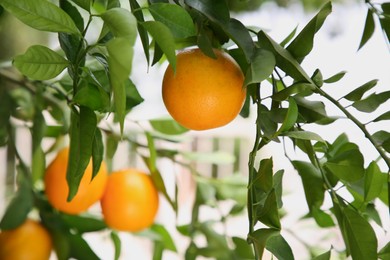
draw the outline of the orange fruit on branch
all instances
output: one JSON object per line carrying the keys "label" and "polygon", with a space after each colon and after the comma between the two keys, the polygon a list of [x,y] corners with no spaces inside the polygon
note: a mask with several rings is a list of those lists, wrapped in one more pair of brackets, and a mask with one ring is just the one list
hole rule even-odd
{"label": "orange fruit on branch", "polygon": [[136,169],[125,169],[110,173],[105,191],[101,201],[103,217],[107,225],[112,228],[117,230],[135,232],[140,231],[151,226],[154,222],[159,206],[159,201],[158,192],[150,176],[146,174],[146,173]]}
{"label": "orange fruit on branch", "polygon": [[1,231],[0,236],[0,259],[5,260],[45,260],[49,259],[52,249],[52,241],[51,237],[49,233],[44,226],[37,221],[28,219],[22,224],[15,229],[9,230]]}
{"label": "orange fruit on branch", "polygon": [[100,200],[104,192],[107,180],[107,171],[105,163],[102,161],[99,171],[92,181],[92,159],[89,163],[81,180],[78,191],[71,201],[67,201],[69,190],[66,178],[68,160],[69,148],[65,148],[59,152],[47,168],[44,177],[45,193],[51,205],[55,208],[63,212],[70,214],[78,214],[87,210],[92,205]]}
{"label": "orange fruit on branch", "polygon": [[228,54],[214,48],[214,52],[217,58],[214,59],[206,55],[199,49],[190,49],[182,51],[177,54],[177,59],[176,72],[169,64],[165,72],[162,85],[162,93],[163,101],[168,111],[175,120],[182,125],[187,128],[195,130],[204,130],[219,127],[227,124],[237,117],[243,106],[246,96],[246,89],[243,85],[244,81],[244,76],[240,68],[233,58]]}

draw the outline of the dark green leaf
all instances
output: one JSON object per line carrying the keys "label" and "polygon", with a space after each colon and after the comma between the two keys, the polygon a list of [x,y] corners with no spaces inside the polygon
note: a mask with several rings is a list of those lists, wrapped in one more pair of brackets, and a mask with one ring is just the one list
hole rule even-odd
{"label": "dark green leaf", "polygon": [[385,40],[390,41],[390,19],[387,15],[387,17],[380,18],[380,23],[383,31],[385,35],[385,37],[384,35]]}
{"label": "dark green leaf", "polygon": [[323,83],[324,83],[322,74],[320,70],[318,69],[316,69],[311,78],[316,86],[320,88],[321,86],[322,88]]}
{"label": "dark green leaf", "polygon": [[101,16],[105,23],[110,29],[114,36],[117,37],[126,38],[133,47],[137,35],[136,24],[137,26],[137,21],[133,14],[123,8],[112,8],[101,14]]}
{"label": "dark green leaf", "polygon": [[378,145],[382,145],[388,140],[390,140],[390,132],[384,131],[385,130],[381,130],[379,131],[374,133],[372,136],[377,146]]}
{"label": "dark green leaf", "polygon": [[185,10],[185,9],[175,4],[161,3],[157,3],[149,6],[149,10],[156,21],[158,21],[166,25],[170,29],[172,33],[175,38],[186,38],[195,35],[195,29],[194,24],[191,17]]}
{"label": "dark green leaf", "polygon": [[358,110],[362,112],[370,113],[375,111],[378,107],[390,99],[390,91],[384,91],[386,92],[377,93],[373,94],[362,100],[358,100],[351,105]]}
{"label": "dark green leaf", "polygon": [[323,180],[320,172],[318,168],[317,168],[312,164],[307,162],[301,161],[292,161],[293,166],[298,172],[302,180],[303,186],[305,193],[306,201],[308,205],[309,210],[312,210],[314,208],[319,208],[322,204],[324,200],[324,194],[325,192]]}
{"label": "dark green leaf", "polygon": [[225,0],[185,0],[184,2],[189,6],[197,10],[203,14],[212,21],[220,25],[221,26],[223,26],[229,23],[230,17],[228,6]]}
{"label": "dark green leaf", "polygon": [[70,254],[71,257],[77,259],[99,260],[99,258],[96,254],[90,247],[87,242],[83,239],[81,235],[77,234],[70,234],[69,237],[69,241],[71,249]]}
{"label": "dark green leaf", "polygon": [[245,79],[244,86],[247,86],[254,83],[260,83],[271,75],[273,70],[275,66],[275,59],[274,55],[270,52],[264,49],[257,48],[252,58],[251,57],[251,62],[248,69],[246,73]]}
{"label": "dark green leaf", "polygon": [[176,67],[176,61],[175,44],[173,36],[169,28],[162,23],[157,21],[147,21],[142,23],[142,26],[150,33],[153,38],[157,43],[166,56],[168,60],[174,71],[175,71]]}
{"label": "dark green leaf", "polygon": [[110,236],[112,241],[113,241],[115,252],[114,258],[115,260],[119,260],[120,259],[121,251],[121,247],[122,247],[120,238],[117,232],[113,231],[111,231]]}
{"label": "dark green leaf", "polygon": [[187,129],[180,125],[174,120],[170,119],[154,119],[149,121],[154,130],[156,130],[164,134],[171,135],[179,135],[189,131]]}
{"label": "dark green leaf", "polygon": [[94,137],[97,124],[97,119],[95,113],[87,107],[80,106],[80,114],[76,114],[76,113],[72,111],[71,121],[69,157],[66,177],[69,188],[68,201],[69,201],[76,195],[81,179],[88,164],[92,155],[92,150]]}
{"label": "dark green leaf", "polygon": [[342,71],[324,80],[325,83],[334,83],[340,80],[344,77],[347,72],[346,71]]}
{"label": "dark green leaf", "polygon": [[293,96],[298,106],[299,112],[299,116],[302,117],[303,122],[308,123],[312,123],[314,122],[318,124],[327,124],[331,123],[338,118],[334,118],[328,117],[328,116],[326,112],[324,103],[320,101],[311,101],[302,97],[297,96]]}
{"label": "dark green leaf", "polygon": [[4,230],[15,229],[24,222],[29,214],[33,207],[33,199],[34,201],[33,195],[32,188],[26,179],[21,179],[18,190],[8,205],[3,216],[0,223],[0,230]]}
{"label": "dark green leaf", "polygon": [[291,31],[289,35],[280,43],[280,46],[284,47],[284,46],[292,40],[296,33],[298,28],[298,26],[296,26],[293,31]]}
{"label": "dark green leaf", "polygon": [[375,30],[374,14],[373,13],[372,9],[368,8],[367,13],[363,33],[358,50],[362,48],[368,41],[372,36]]}
{"label": "dark green leaf", "polygon": [[300,81],[309,83],[313,83],[311,79],[303,69],[294,57],[285,49],[278,44],[270,37],[263,31],[259,31],[258,36],[259,42],[262,47],[272,52],[276,59],[276,65],[284,71],[288,75],[295,79],[296,81]]}
{"label": "dark green leaf", "polygon": [[163,249],[165,249],[169,250],[173,252],[177,252],[177,249],[175,243],[170,234],[164,226],[157,224],[155,224],[151,226],[150,230],[147,230],[139,234],[139,235],[147,237],[152,240],[159,242],[163,247]]}
{"label": "dark green leaf", "polygon": [[80,34],[78,29],[69,15],[64,11],[49,1],[45,0],[36,0],[32,1],[28,0],[20,0],[16,1],[12,0],[2,0],[1,4],[5,9],[16,17],[24,23],[38,30],[56,32],[61,32],[75,34]]}
{"label": "dark green leaf", "polygon": [[357,101],[361,99],[364,94],[375,86],[377,86],[376,85],[378,81],[377,79],[373,79],[375,80],[371,80],[355,89],[351,92],[343,97],[346,99],[352,101]]}
{"label": "dark green leaf", "polygon": [[40,105],[42,101],[42,93],[38,92],[35,97],[36,107],[36,111],[33,118],[33,125],[31,129],[32,141],[32,160],[31,171],[33,184],[37,182],[35,181],[41,180],[44,174],[46,165],[45,160],[45,155],[41,145],[41,143],[45,135],[46,129],[47,128],[44,116],[40,110]]}
{"label": "dark green leaf", "polygon": [[379,116],[374,119],[373,122],[376,122],[386,120],[390,120],[390,111],[389,111],[387,112],[386,112]]}
{"label": "dark green leaf", "polygon": [[[73,6],[70,2],[66,0],[61,0],[63,1],[59,1],[59,5],[61,9],[65,11],[74,22],[76,26],[80,32],[83,32],[84,28],[84,22],[83,18],[76,7]],[[90,0],[86,0],[88,1]]]}
{"label": "dark green leaf", "polygon": [[[238,20],[232,18],[229,22],[227,25],[226,23],[224,27],[223,27],[225,31],[229,36],[238,46],[243,52],[246,58],[246,61],[249,62],[254,54],[255,48],[255,46],[251,36],[249,33],[248,29]],[[265,73],[269,72],[268,71],[267,69],[264,73]],[[268,73],[270,74],[271,74],[272,70]],[[269,60],[269,55],[267,57]],[[270,60],[267,61],[270,62]],[[273,63],[275,63],[274,60]]]}
{"label": "dark green leaf", "polygon": [[141,10],[141,8],[137,1],[138,0],[129,0],[131,10],[133,14],[140,23],[137,23],[138,34],[139,34],[143,48],[144,52],[148,64],[148,66],[150,61],[149,46],[149,37],[147,32],[145,28],[143,27],[142,27],[141,23],[145,21],[144,18],[143,14],[140,10]]}
{"label": "dark green leaf", "polygon": [[269,227],[279,229],[281,228],[280,218],[277,205],[275,190],[273,188],[267,195],[264,202],[256,206],[256,218],[262,223],[268,226]]}
{"label": "dark green leaf", "polygon": [[86,10],[86,11],[90,11],[91,0],[71,0],[79,6]]}
{"label": "dark green leaf", "polygon": [[92,147],[92,170],[93,168],[92,175],[92,179],[96,176],[101,167],[102,161],[103,163],[104,154],[104,150],[103,137],[99,128],[96,128]]}
{"label": "dark green leaf", "polygon": [[289,45],[286,49],[292,54],[292,56],[296,58],[300,64],[306,56],[310,53],[313,47],[314,37],[323,24],[325,20],[332,10],[332,5],[330,1],[326,4],[325,4],[319,12],[303,29]]}
{"label": "dark green leaf", "polygon": [[27,51],[23,54],[15,57],[13,63],[16,68],[22,73],[32,79],[39,80],[46,80],[51,79],[55,77],[63,71],[69,64],[67,60],[59,54],[44,46],[38,45],[30,46]]}
{"label": "dark green leaf", "polygon": [[388,2],[384,2],[386,3],[381,4],[382,9],[385,14],[390,14],[390,3]]}
{"label": "dark green leaf", "polygon": [[107,228],[107,226],[103,220],[99,218],[93,216],[83,215],[75,215],[63,214],[62,213],[61,218],[67,225],[73,229],[77,230],[78,233],[94,232],[103,230]]}

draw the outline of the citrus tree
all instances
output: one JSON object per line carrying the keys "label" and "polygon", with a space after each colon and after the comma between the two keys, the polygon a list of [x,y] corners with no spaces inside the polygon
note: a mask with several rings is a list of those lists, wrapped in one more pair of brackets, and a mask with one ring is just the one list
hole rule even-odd
{"label": "citrus tree", "polygon": [[[285,147],[285,155],[300,176],[309,213],[305,217],[314,220],[319,229],[337,228],[345,244],[342,256],[350,256],[354,259],[389,259],[390,243],[380,248],[373,225],[382,226],[382,221],[377,211],[378,204],[389,205],[390,133],[386,129],[370,132],[372,125],[390,119],[390,111],[386,111],[363,124],[355,114],[356,110],[369,115],[390,98],[390,91],[373,92],[378,82],[373,80],[351,88],[349,93],[337,100],[325,86],[341,82],[345,72],[323,76],[319,67],[305,69],[300,65],[313,49],[314,39],[332,10],[332,2],[326,2],[302,29],[293,31],[281,42],[275,41],[267,32],[235,19],[226,0],[147,1],[130,0],[125,4],[118,0],[61,0],[56,3],[46,0],[0,0],[0,4],[4,10],[34,29],[57,34],[59,50],[42,45],[33,45],[24,53],[12,58],[12,64],[0,67],[0,144],[7,149],[9,171],[17,171],[17,189],[9,203],[0,225],[3,234],[23,226],[32,212],[38,212],[40,222],[50,232],[57,258],[95,259],[99,258],[83,238],[84,233],[109,230],[115,247],[115,259],[120,258],[121,242],[118,233],[121,229],[134,232],[147,229],[143,234],[154,242],[153,259],[161,259],[165,250],[177,251],[175,242],[162,224],[152,223],[159,203],[156,194],[157,190],[174,211],[178,213],[177,185],[173,194],[169,192],[159,167],[161,157],[190,170],[197,181],[196,195],[190,223],[176,227],[179,233],[190,241],[185,252],[185,259],[195,259],[200,256],[222,259],[261,259],[266,249],[279,259],[294,259],[294,250],[283,235],[283,170],[274,170],[272,158],[260,158],[258,152],[275,142]],[[256,113],[254,146],[248,157],[248,175],[223,178],[202,176],[183,155],[182,151],[157,145],[176,143],[191,129],[208,129],[228,123],[240,112],[240,116],[247,117],[251,111]],[[149,67],[169,63],[163,84],[164,101],[172,116],[189,129],[171,120],[150,120],[150,128],[142,128],[143,140],[139,141],[126,131],[126,117],[143,99],[132,80],[132,71],[144,69],[133,65],[134,48],[137,37],[142,45],[144,57]],[[112,161],[119,143],[129,142],[149,170],[148,176],[134,169],[118,170],[102,182],[107,192],[96,195],[94,202],[101,200],[103,214],[84,214],[91,202],[79,210],[60,208],[50,197],[67,197],[57,204],[70,204],[96,179],[112,169]],[[203,221],[199,216],[201,206],[217,207],[218,202],[229,199],[235,202],[227,214],[221,214],[219,222],[226,223],[228,217],[247,212],[247,237],[231,237],[216,230],[213,221]],[[341,129],[337,138],[331,141],[308,129],[312,126],[328,127],[338,120],[350,120],[376,150],[379,159],[367,162],[365,154]],[[367,0],[367,14],[359,48],[363,48],[378,25],[382,28],[386,43],[390,37],[390,3],[375,4]],[[26,127],[31,134],[31,157],[28,161],[20,155],[21,147],[17,145],[16,128]],[[308,248],[314,259],[330,259],[333,250],[330,244],[327,251],[319,252]],[[237,109],[226,121],[203,124],[205,120],[218,121],[234,103]],[[133,217],[126,208],[129,203],[146,214]],[[328,115],[325,103],[335,106],[343,116]],[[307,160],[295,159],[290,147],[306,155]],[[57,152],[65,137],[69,139],[67,152]],[[61,181],[50,177],[50,172],[64,172]],[[198,244],[197,236],[204,236],[207,245]],[[181,59],[187,53],[177,51],[191,48],[191,56]],[[207,116],[199,116],[194,106],[203,109]],[[216,70],[225,57],[224,70]],[[47,165],[53,153],[57,154],[52,164]],[[60,186],[65,186],[65,195],[59,195]],[[51,144],[47,150],[43,143],[49,140]],[[331,200],[330,206],[324,206],[325,199]],[[229,88],[232,81],[240,88]],[[175,87],[183,88],[184,97]],[[245,191],[246,195],[243,200],[240,191]],[[202,78],[192,85],[194,78]],[[216,92],[209,94],[217,84]],[[221,84],[216,82],[229,78]],[[88,174],[87,182],[82,180]]]}

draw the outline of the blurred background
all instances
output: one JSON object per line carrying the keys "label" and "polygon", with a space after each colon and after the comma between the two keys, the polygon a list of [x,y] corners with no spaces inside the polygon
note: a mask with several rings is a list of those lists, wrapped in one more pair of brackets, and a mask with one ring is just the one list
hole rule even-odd
{"label": "blurred background", "polygon": [[[319,67],[325,79],[341,71],[348,71],[342,82],[327,87],[327,91],[337,99],[371,79],[379,79],[379,89],[390,89],[390,58],[389,45],[378,26],[372,38],[362,49],[358,51],[364,25],[367,8],[363,0],[333,0],[333,11],[315,38],[314,49],[302,65],[305,70],[312,72]],[[307,244],[328,251],[331,244],[336,251],[344,247],[342,240],[336,228],[334,232],[318,229],[313,221],[300,219],[308,212],[300,178],[284,155],[283,147],[279,144],[271,144],[258,155],[262,158],[273,157],[275,170],[284,169],[284,194],[283,199],[285,215],[282,221],[283,235],[288,241],[293,249],[297,259],[309,259],[309,254],[306,249]],[[183,141],[172,148],[193,152],[211,153],[217,151],[219,158],[211,162],[198,160],[195,166],[198,171],[206,175],[229,176],[235,171],[247,176],[247,163],[255,129],[255,112],[246,119],[239,117],[225,127],[201,132],[188,132],[181,137]],[[234,11],[232,15],[248,26],[260,27],[277,41],[281,41],[298,25],[298,32],[311,18],[326,1],[320,0],[255,0],[251,1],[229,0],[229,4]],[[148,121],[152,119],[167,118],[168,114],[163,104],[161,96],[161,82],[166,63],[148,68],[140,42],[138,40],[134,57],[132,79],[145,101],[133,109],[126,119],[126,131],[135,132],[148,128]],[[159,166],[170,192],[174,192],[173,184],[176,180],[179,187],[180,212],[177,218],[168,204],[163,200],[156,222],[165,226],[171,233],[176,243],[179,253],[164,253],[164,259],[183,259],[183,254],[188,242],[176,229],[176,225],[189,223],[195,189],[195,182],[189,171],[162,159]],[[56,49],[58,43],[55,35],[39,32],[26,26],[3,11],[0,16],[0,61],[3,66],[8,64],[13,56],[22,53],[32,44],[44,44]],[[327,127],[308,129],[319,134],[330,143],[343,131],[347,133],[351,141],[356,142],[366,154],[366,162],[377,159],[377,154],[357,128],[344,120]],[[122,233],[122,259],[152,259],[152,244],[141,235]],[[14,180],[7,165],[7,150],[1,146],[0,151],[0,216],[2,216],[13,189]],[[111,259],[114,250],[108,233],[97,234],[86,236],[91,246],[102,259]],[[115,170],[129,165],[146,168],[141,161],[131,153],[131,144],[121,143],[113,164]],[[246,211],[226,222],[223,228],[227,234],[245,238],[247,232],[247,222]],[[21,157],[30,158],[30,136],[27,129],[21,128],[17,131],[18,145],[24,149]],[[205,208],[201,212],[201,218],[210,219],[231,208],[227,200],[215,209]],[[377,227],[380,248],[390,240],[390,236]],[[384,205],[380,210],[384,227],[390,227],[390,221]],[[329,115],[339,115],[338,110],[329,105]],[[388,121],[375,126],[382,129],[390,128]],[[358,114],[358,118],[364,122],[366,114]],[[127,6],[128,2],[123,0],[123,6]],[[235,194],[245,198],[245,194]],[[303,155],[294,153],[297,158]]]}

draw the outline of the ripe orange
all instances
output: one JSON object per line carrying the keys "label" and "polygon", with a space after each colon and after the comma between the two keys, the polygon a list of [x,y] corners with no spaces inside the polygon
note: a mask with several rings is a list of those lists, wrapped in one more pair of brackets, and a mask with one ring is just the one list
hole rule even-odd
{"label": "ripe orange", "polygon": [[50,235],[48,231],[38,222],[34,220],[27,219],[23,224],[16,228],[11,230],[2,231],[0,234],[0,259],[5,260],[45,260],[49,259],[52,249],[52,240]]}
{"label": "ripe orange", "polygon": [[134,169],[123,169],[125,170],[116,171],[109,175],[105,192],[101,200],[101,204],[103,217],[107,225],[112,228],[117,230],[135,232],[140,231],[152,225],[158,210],[159,202],[158,192],[150,176],[140,170]]}
{"label": "ripe orange", "polygon": [[227,124],[233,120],[240,112],[245,100],[246,94],[246,90],[243,85],[244,81],[244,76],[240,68],[234,60],[226,53],[216,49],[215,48],[214,52],[218,59],[214,59],[207,56],[199,49],[189,49],[178,53],[177,58],[176,73],[169,64],[164,75],[162,86],[162,95],[164,103],[168,111],[175,120],[182,125],[190,129],[197,130],[204,130],[219,127]]}
{"label": "ripe orange", "polygon": [[92,162],[90,161],[81,180],[78,191],[74,197],[69,203],[67,200],[69,190],[66,178],[69,148],[65,148],[58,153],[56,157],[47,168],[44,176],[45,192],[50,203],[55,208],[68,214],[77,214],[87,210],[90,206],[99,201],[103,194],[107,180],[107,172],[105,163],[102,162],[100,169],[92,181],[91,182],[92,174]]}

